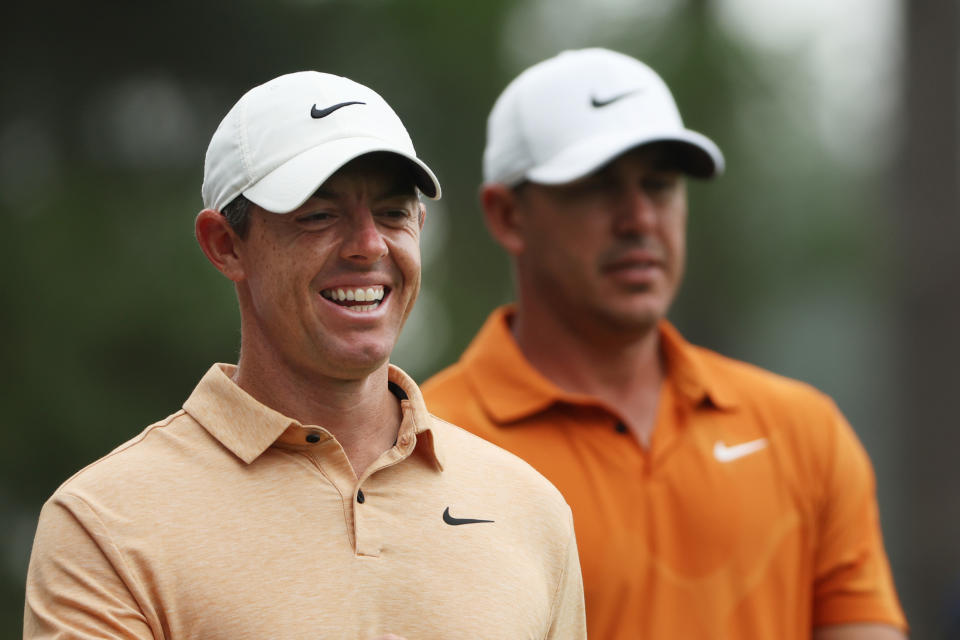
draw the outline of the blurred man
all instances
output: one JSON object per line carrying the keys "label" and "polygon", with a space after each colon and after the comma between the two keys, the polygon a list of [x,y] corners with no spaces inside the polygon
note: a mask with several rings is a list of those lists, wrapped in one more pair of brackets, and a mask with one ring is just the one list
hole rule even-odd
{"label": "blurred man", "polygon": [[659,76],[635,59],[599,48],[563,53],[523,72],[500,95],[489,117],[481,202],[489,230],[512,258],[517,304],[496,310],[458,362],[423,386],[433,411],[522,456],[557,485],[573,509],[583,568],[589,636],[598,639],[810,639],[901,638],[904,625],[881,540],[871,465],[854,434],[830,399],[813,389],[687,343],[665,318],[684,274],[687,209],[683,176],[710,177],[722,172],[723,156],[711,140],[684,128],[670,92]]}
{"label": "blurred man", "polygon": [[216,129],[207,152],[203,189],[204,209],[196,218],[196,236],[209,261],[236,286],[241,318],[241,350],[238,365],[214,364],[181,409],[66,481],[43,508],[31,558],[26,595],[25,638],[250,638],[584,638],[583,595],[570,512],[559,493],[525,462],[429,414],[415,383],[387,360],[420,289],[419,239],[425,213],[416,190],[437,199],[441,186],[419,158],[401,121],[377,93],[348,79],[310,71],[278,77],[244,95]]}

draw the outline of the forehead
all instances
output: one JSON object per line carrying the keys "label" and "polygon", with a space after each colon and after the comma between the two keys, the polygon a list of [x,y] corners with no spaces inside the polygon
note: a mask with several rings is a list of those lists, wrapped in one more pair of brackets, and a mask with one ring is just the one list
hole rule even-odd
{"label": "forehead", "polygon": [[416,196],[416,182],[413,169],[408,161],[394,154],[383,152],[362,155],[350,161],[329,177],[320,187],[315,195],[319,197],[327,197],[344,194],[343,192],[359,188],[370,191],[375,195]]}

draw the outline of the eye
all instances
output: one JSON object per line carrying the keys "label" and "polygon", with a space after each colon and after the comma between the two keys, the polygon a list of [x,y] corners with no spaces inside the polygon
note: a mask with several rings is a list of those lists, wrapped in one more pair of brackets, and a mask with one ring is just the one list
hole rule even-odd
{"label": "eye", "polygon": [[665,173],[663,174],[655,174],[646,176],[642,180],[642,188],[647,192],[653,194],[662,194],[672,189],[676,184],[678,179],[676,175],[671,173]]}
{"label": "eye", "polygon": [[393,226],[402,225],[406,224],[412,217],[412,213],[410,208],[406,208],[393,206],[394,207],[386,207],[376,213],[378,219],[385,224]]}
{"label": "eye", "polygon": [[335,218],[335,214],[325,211],[313,211],[299,215],[296,219],[298,223],[309,225],[316,225],[331,221]]}
{"label": "eye", "polygon": [[610,190],[613,186],[613,182],[605,172],[598,172],[587,176],[567,185],[563,186],[567,198],[576,199],[580,199],[593,198],[602,195]]}

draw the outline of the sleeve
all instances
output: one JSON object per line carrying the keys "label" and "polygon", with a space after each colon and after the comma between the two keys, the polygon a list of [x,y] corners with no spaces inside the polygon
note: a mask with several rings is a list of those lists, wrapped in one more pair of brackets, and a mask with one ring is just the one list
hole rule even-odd
{"label": "sleeve", "polygon": [[888,561],[883,545],[876,494],[874,473],[868,456],[849,424],[831,402],[832,415],[828,422],[829,430],[822,459],[824,463],[818,514],[813,589],[814,605],[813,626],[861,622],[885,623],[905,630],[906,622],[896,594]]}
{"label": "sleeve", "polygon": [[545,640],[583,640],[587,637],[582,577],[573,525],[572,512],[568,516],[569,535],[565,562],[553,600],[551,622]]}
{"label": "sleeve", "polygon": [[122,557],[98,517],[85,502],[74,496],[58,493],[46,503],[41,513],[31,555],[27,576],[24,617],[24,639],[58,638],[81,639],[151,639],[155,637],[146,619],[122,576],[128,575]]}

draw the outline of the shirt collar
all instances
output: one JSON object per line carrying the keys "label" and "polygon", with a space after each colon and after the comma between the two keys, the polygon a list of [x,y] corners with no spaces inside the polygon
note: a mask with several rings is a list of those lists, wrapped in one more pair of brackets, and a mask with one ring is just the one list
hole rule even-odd
{"label": "shirt collar", "polygon": [[[567,392],[549,380],[531,365],[518,346],[510,330],[510,323],[514,314],[514,305],[506,305],[494,311],[464,353],[461,359],[468,376],[486,411],[499,423],[510,423],[540,412],[557,403],[596,405],[596,400],[586,395]],[[733,396],[719,377],[711,374],[697,348],[685,341],[672,325],[664,319],[659,326],[662,349],[666,359],[669,373],[680,395],[695,406],[707,400],[719,408],[731,408],[736,404]]]}
{"label": "shirt collar", "polygon": [[406,433],[412,433],[418,451],[422,449],[427,456],[431,459],[438,471],[442,471],[445,461],[442,443],[439,441],[437,433],[433,428],[433,419],[427,409],[419,387],[410,376],[398,367],[389,364],[388,380],[399,387],[407,397],[400,400],[403,417],[398,435],[399,439]]}
{"label": "shirt collar", "polygon": [[[184,410],[225,447],[245,462],[249,464],[280,439],[288,440],[296,432],[327,431],[320,426],[304,425],[261,403],[238,386],[232,379],[236,369],[236,365],[217,363],[207,371],[183,406]],[[443,455],[418,386],[407,374],[397,367],[389,365],[388,380],[398,386],[407,397],[400,400],[402,416],[398,439],[410,433],[414,444],[411,449],[422,450],[433,462],[437,470],[443,469]]]}
{"label": "shirt collar", "polygon": [[677,390],[693,407],[708,402],[718,409],[734,409],[738,404],[736,394],[720,373],[713,371],[704,355],[707,351],[686,341],[675,327],[666,320],[661,320],[659,327],[661,348],[668,368],[668,374],[671,378]]}

